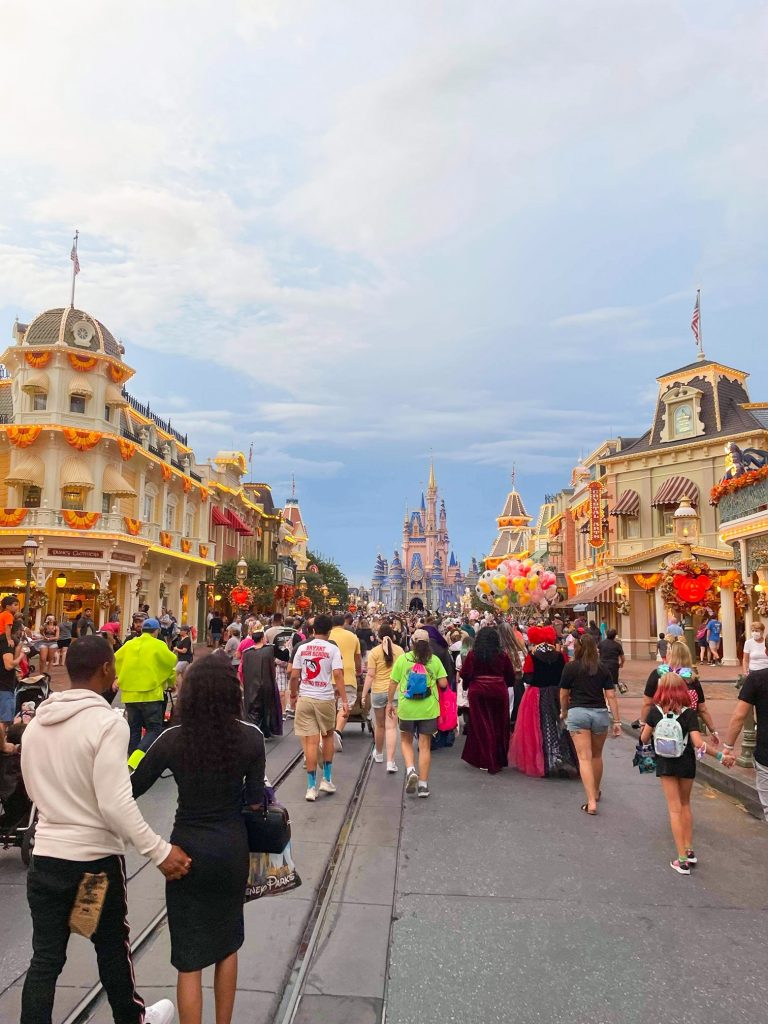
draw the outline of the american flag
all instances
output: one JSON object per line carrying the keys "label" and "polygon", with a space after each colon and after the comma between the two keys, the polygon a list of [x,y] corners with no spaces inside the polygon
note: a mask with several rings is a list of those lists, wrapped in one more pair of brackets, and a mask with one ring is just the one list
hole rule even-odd
{"label": "american flag", "polygon": [[697,296],[694,308],[691,324],[691,328],[694,334],[696,340],[696,344],[700,345],[700,291],[697,291]]}
{"label": "american flag", "polygon": [[77,249],[77,241],[75,240],[71,249],[70,258],[73,263],[73,271],[76,276],[80,271],[80,267]]}

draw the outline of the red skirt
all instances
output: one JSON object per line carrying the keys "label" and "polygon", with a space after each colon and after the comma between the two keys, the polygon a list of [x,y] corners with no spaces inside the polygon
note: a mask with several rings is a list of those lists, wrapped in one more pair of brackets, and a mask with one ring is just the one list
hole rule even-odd
{"label": "red skirt", "polygon": [[529,686],[522,698],[518,712],[515,729],[509,747],[509,764],[527,775],[541,778],[545,776],[545,766],[544,749],[540,719],[540,692],[538,687]]}
{"label": "red skirt", "polygon": [[492,774],[497,773],[509,763],[507,755],[510,733],[509,694],[503,677],[489,676],[480,676],[472,680],[467,690],[469,703],[469,730],[462,756],[463,760],[474,767],[487,770]]}

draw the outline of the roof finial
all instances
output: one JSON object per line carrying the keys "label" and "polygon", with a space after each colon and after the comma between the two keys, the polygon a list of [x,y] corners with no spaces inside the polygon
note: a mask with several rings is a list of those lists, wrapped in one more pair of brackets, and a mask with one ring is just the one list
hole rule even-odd
{"label": "roof finial", "polygon": [[295,476],[296,475],[292,474],[292,498],[295,498],[296,490],[295,480]]}
{"label": "roof finial", "polygon": [[436,483],[434,467],[434,463],[431,458],[430,465],[430,471],[428,483],[428,491],[436,491],[437,487]]}
{"label": "roof finial", "polygon": [[512,491],[516,490],[515,489],[516,479],[516,463],[513,462],[511,477],[512,487]]}

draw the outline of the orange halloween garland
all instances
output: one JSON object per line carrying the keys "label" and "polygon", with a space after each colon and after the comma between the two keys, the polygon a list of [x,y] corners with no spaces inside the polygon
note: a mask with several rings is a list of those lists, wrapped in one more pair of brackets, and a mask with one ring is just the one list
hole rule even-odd
{"label": "orange halloween garland", "polygon": [[42,431],[42,426],[36,425],[24,426],[12,425],[7,427],[6,436],[9,442],[15,446],[21,448],[26,448],[33,444],[37,439]]}
{"label": "orange halloween garland", "polygon": [[61,430],[67,443],[72,447],[81,452],[85,452],[89,451],[93,448],[102,440],[104,435],[97,431],[92,431],[66,427]]}
{"label": "orange halloween garland", "polygon": [[23,522],[29,510],[26,508],[6,508],[0,510],[0,527],[10,528],[17,527]]}
{"label": "orange halloween garland", "polygon": [[76,510],[62,510],[62,517],[67,526],[72,529],[81,530],[88,530],[93,528],[100,519],[100,513],[90,512],[84,512]]}

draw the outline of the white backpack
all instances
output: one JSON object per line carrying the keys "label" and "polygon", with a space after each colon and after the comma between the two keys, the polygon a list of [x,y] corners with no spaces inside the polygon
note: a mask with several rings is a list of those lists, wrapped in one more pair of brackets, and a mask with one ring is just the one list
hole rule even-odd
{"label": "white backpack", "polygon": [[684,752],[687,745],[687,737],[684,736],[682,728],[679,722],[679,715],[672,712],[665,713],[662,708],[657,705],[662,717],[653,732],[653,741],[656,755],[665,758],[679,758]]}

